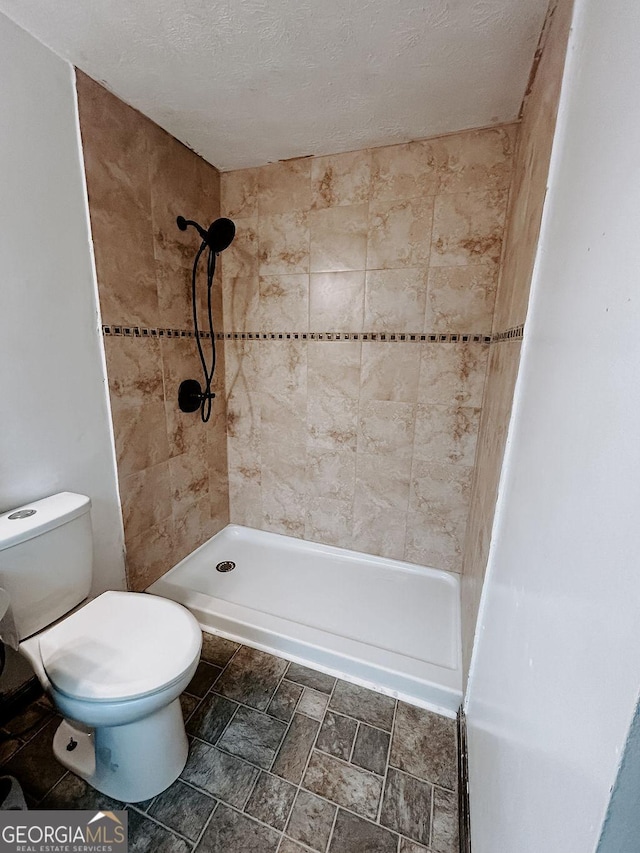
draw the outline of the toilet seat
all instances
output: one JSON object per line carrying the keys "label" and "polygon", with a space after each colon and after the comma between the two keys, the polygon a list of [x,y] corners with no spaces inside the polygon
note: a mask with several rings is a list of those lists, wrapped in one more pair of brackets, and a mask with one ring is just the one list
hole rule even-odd
{"label": "toilet seat", "polygon": [[103,594],[41,634],[39,638],[40,653],[45,672],[55,688],[70,697],[90,701],[116,701],[137,698],[159,691],[180,679],[199,655],[202,638],[198,624],[186,609],[172,601],[144,594],[110,591]]}

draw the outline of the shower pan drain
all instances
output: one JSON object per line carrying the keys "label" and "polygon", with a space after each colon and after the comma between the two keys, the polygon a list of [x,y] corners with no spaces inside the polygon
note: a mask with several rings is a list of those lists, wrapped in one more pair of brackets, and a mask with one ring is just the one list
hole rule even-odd
{"label": "shower pan drain", "polygon": [[216,565],[216,570],[223,573],[232,571],[236,566],[235,562],[231,561],[222,561]]}

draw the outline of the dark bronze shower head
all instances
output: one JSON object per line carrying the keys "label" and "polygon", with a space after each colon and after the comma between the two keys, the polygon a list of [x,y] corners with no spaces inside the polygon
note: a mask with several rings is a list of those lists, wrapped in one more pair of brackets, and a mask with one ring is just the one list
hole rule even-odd
{"label": "dark bronze shower head", "polygon": [[185,232],[189,224],[196,229],[204,242],[208,245],[211,250],[217,254],[223,251],[230,245],[234,238],[235,234],[235,225],[233,221],[227,218],[219,218],[213,221],[206,232],[197,222],[190,220],[186,220],[183,216],[178,216],[176,221],[179,229]]}
{"label": "dark bronze shower head", "polygon": [[224,251],[230,245],[234,238],[235,234],[235,225],[232,220],[225,218],[218,218],[208,228],[206,240],[211,249],[217,253]]}

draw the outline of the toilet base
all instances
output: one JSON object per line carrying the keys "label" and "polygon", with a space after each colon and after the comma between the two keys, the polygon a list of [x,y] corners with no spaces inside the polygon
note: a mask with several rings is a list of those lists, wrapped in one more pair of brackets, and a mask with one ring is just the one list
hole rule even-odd
{"label": "toilet base", "polygon": [[179,698],[140,720],[125,725],[92,729],[64,720],[54,735],[53,750],[58,761],[97,790],[120,802],[137,802],[151,798],[169,787],[181,773],[187,759],[188,745]]}

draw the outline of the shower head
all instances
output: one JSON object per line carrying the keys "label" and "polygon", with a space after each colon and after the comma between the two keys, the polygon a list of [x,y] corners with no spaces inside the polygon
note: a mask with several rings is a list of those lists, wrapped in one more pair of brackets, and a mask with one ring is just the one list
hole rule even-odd
{"label": "shower head", "polygon": [[235,234],[235,225],[232,220],[225,218],[219,218],[212,223],[206,231],[197,223],[192,220],[187,220],[181,216],[177,216],[177,224],[179,229],[185,232],[189,225],[193,226],[198,232],[204,242],[208,245],[211,250],[217,254],[223,251],[230,245],[234,238]]}
{"label": "shower head", "polygon": [[211,249],[217,253],[224,251],[230,245],[234,238],[236,229],[233,221],[227,218],[219,218],[210,225],[207,234],[206,240]]}

